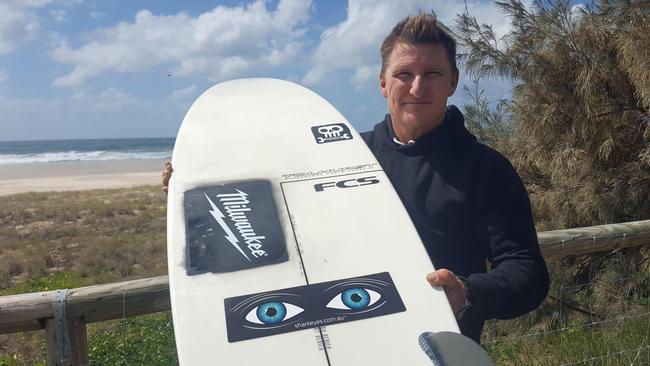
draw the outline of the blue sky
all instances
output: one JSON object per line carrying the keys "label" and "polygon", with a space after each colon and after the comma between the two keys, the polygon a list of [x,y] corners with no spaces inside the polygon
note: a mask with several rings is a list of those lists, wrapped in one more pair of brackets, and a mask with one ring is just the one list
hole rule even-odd
{"label": "blue sky", "polygon": [[[385,102],[378,89],[379,47],[383,38],[398,20],[421,9],[434,9],[442,21],[450,25],[465,6],[463,1],[431,0],[286,0],[275,1],[141,0],[0,0],[0,140],[135,137],[174,137],[185,113],[195,98],[212,85],[225,80],[244,77],[274,77],[298,82],[317,92],[339,109],[359,131],[368,130],[386,114]],[[472,0],[467,3],[470,10],[480,21],[492,24],[500,36],[509,30],[507,22],[491,1]],[[508,97],[511,87],[504,81],[488,80],[481,84],[491,98]],[[450,102],[461,105],[469,99],[460,88]],[[463,71],[460,83],[472,82]]]}

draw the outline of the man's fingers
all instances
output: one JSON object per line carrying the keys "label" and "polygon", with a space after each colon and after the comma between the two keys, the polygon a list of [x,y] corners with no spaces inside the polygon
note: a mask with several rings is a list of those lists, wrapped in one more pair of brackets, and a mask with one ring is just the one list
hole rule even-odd
{"label": "man's fingers", "polygon": [[453,285],[457,281],[456,277],[454,273],[446,269],[440,269],[428,274],[427,276],[427,280],[430,284],[434,286],[438,286]]}
{"label": "man's fingers", "polygon": [[173,169],[171,164],[169,161],[165,163],[164,168],[162,174],[163,172],[163,177],[171,175],[171,172],[173,172]]}
{"label": "man's fingers", "polygon": [[427,275],[427,281],[433,286],[442,286],[448,299],[452,309],[455,313],[460,309],[465,302],[465,290],[464,286],[454,273],[446,269],[439,269]]}
{"label": "man's fingers", "polygon": [[173,168],[170,162],[169,161],[165,163],[164,168],[162,174],[162,188],[165,193],[169,192],[168,191],[169,180],[170,180],[172,172],[173,172]]}

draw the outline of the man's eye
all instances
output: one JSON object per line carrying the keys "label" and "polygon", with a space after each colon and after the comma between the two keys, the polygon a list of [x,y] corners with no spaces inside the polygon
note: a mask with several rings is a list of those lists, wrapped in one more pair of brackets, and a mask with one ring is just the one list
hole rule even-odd
{"label": "man's eye", "polygon": [[375,291],[359,287],[357,288],[352,288],[344,291],[330,300],[326,307],[330,308],[346,310],[359,310],[364,309],[376,303],[381,297],[381,295]]}
{"label": "man's eye", "polygon": [[289,303],[276,301],[262,304],[254,308],[246,315],[245,319],[250,322],[257,324],[273,325],[294,317],[304,311],[304,309]]}

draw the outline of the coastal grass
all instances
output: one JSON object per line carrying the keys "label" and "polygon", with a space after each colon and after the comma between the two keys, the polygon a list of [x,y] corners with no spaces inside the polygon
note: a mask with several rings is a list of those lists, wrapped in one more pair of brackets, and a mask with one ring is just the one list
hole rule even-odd
{"label": "coastal grass", "polygon": [[167,312],[162,314],[150,315],[93,324],[88,328],[92,330],[88,340],[89,358],[93,364],[112,365],[152,365],[169,366],[178,364],[172,322],[171,313]]}
{"label": "coastal grass", "polygon": [[26,289],[37,291],[67,283],[75,286],[117,281],[166,273],[165,240],[165,194],[157,187],[139,187],[123,189],[68,192],[29,193],[0,197],[0,262],[4,264],[0,269],[0,294],[7,294],[21,292]]}
{"label": "coastal grass", "polygon": [[[0,197],[0,296],[4,295],[70,288],[156,276],[166,274],[166,196],[158,186],[71,192],[29,193]],[[590,365],[635,365],[650,364],[650,325],[647,286],[647,272],[635,270],[640,266],[630,266],[630,256],[623,251],[607,257],[600,274],[586,291],[568,292],[566,284],[581,278],[579,261],[562,261],[550,263],[554,294],[535,312],[517,320],[489,322],[484,333],[483,344],[499,365],[548,365],[567,364]],[[94,365],[176,365],[177,360],[170,312],[88,324],[88,342],[90,362]],[[46,352],[43,331],[0,336],[0,366],[29,365],[44,365]],[[587,303],[592,311],[612,321],[591,324],[593,320],[583,313],[572,311],[566,307]],[[626,282],[616,282],[621,276],[618,267],[631,269],[624,277]],[[590,264],[589,271],[597,266]]]}
{"label": "coastal grass", "polygon": [[[650,318],[646,311],[635,314],[627,313],[605,322],[594,324],[587,317],[578,316],[563,326],[544,332],[529,331],[529,335],[506,335],[489,340],[490,336],[483,336],[483,345],[493,358],[497,365],[601,365],[605,366],[634,365],[650,365]],[[507,334],[510,329],[518,326],[510,324],[517,321],[502,321],[488,325],[487,333],[502,331]]]}
{"label": "coastal grass", "polygon": [[[6,295],[77,287],[149,277],[166,274],[166,197],[158,185],[130,188],[65,192],[27,193],[0,197],[0,296]],[[137,359],[160,360],[153,364],[164,364],[163,359],[176,359],[169,314],[147,316],[89,325],[89,353],[93,364],[152,364],[148,361],[139,363]],[[45,362],[44,331],[18,334],[0,336],[0,365],[32,365]],[[147,335],[139,338],[148,346],[138,348],[136,341],[117,343],[117,337],[138,339],[138,333]],[[116,362],[110,357],[118,353],[124,361]],[[146,357],[141,354],[148,351],[154,352]]]}

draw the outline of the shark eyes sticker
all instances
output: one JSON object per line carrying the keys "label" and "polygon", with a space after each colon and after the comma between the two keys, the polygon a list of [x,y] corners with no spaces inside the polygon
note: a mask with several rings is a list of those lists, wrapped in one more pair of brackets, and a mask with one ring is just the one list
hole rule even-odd
{"label": "shark eyes sticker", "polygon": [[365,276],[313,284],[268,292],[234,297],[224,299],[228,340],[233,342],[285,333],[298,330],[381,316],[406,311],[405,307],[388,272],[384,272]]}
{"label": "shark eyes sticker", "polygon": [[292,318],[304,311],[304,309],[289,303],[276,301],[272,302],[268,302],[257,306],[253,309],[249,311],[245,318],[249,322],[257,324],[275,325],[284,321]]}

